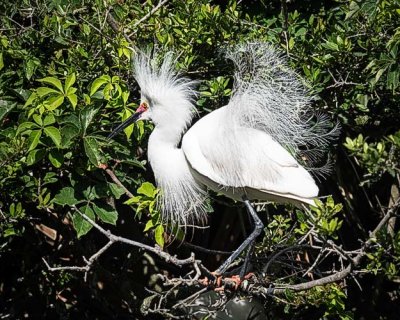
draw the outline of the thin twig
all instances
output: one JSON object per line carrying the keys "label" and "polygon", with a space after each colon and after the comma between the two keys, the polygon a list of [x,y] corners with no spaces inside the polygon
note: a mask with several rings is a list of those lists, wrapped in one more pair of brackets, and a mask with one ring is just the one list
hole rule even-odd
{"label": "thin twig", "polygon": [[294,285],[290,285],[278,286],[272,290],[274,294],[282,294],[289,290],[297,292],[307,290],[317,286],[320,286],[339,281],[345,278],[352,272],[353,268],[358,266],[363,258],[367,252],[367,250],[374,242],[378,233],[386,224],[389,220],[396,212],[400,205],[400,198],[388,210],[385,215],[381,220],[376,227],[370,234],[369,238],[364,243],[356,257],[353,258],[351,263],[344,269],[331,275],[315,280],[299,284]]}
{"label": "thin twig", "polygon": [[[146,20],[157,11],[165,4],[170,0],[160,0],[160,2],[148,13],[135,23],[132,28],[134,29],[138,26],[143,22]],[[129,38],[135,34],[136,33],[136,29],[134,32],[128,35]]]}
{"label": "thin twig", "polygon": [[198,298],[200,294],[209,290],[208,287],[205,287],[200,290],[196,292],[188,297],[180,301],[173,306],[172,309],[176,309],[177,308],[181,305],[191,300]]}
{"label": "thin twig", "polygon": [[110,168],[106,167],[104,169],[105,171],[116,184],[123,189],[125,193],[129,198],[133,198],[134,196],[122,183],[116,176],[115,174]]}

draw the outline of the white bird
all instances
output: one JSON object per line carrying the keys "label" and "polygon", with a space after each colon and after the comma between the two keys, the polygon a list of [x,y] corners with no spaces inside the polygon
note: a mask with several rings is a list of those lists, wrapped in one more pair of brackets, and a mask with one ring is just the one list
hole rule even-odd
{"label": "white bird", "polygon": [[148,159],[153,170],[156,182],[161,191],[159,205],[164,222],[181,226],[203,222],[206,217],[207,188],[236,200],[243,201],[255,222],[255,230],[224,264],[216,272],[222,274],[230,263],[261,233],[263,226],[251,204],[250,200],[289,202],[298,206],[311,204],[318,195],[318,188],[310,173],[298,162],[305,158],[311,161],[319,157],[321,151],[328,143],[333,134],[326,129],[327,123],[323,117],[310,117],[310,102],[312,98],[301,80],[285,61],[270,45],[263,43],[249,43],[237,46],[228,52],[227,56],[234,62],[236,69],[232,95],[228,104],[206,115],[187,130],[196,112],[193,102],[196,95],[194,88],[196,83],[182,76],[174,70],[174,61],[171,54],[167,54],[161,64],[143,54],[136,55],[134,62],[135,77],[141,89],[141,103],[135,113],[111,133],[109,139],[134,122],[140,120],[151,120],[155,126],[148,143]]}

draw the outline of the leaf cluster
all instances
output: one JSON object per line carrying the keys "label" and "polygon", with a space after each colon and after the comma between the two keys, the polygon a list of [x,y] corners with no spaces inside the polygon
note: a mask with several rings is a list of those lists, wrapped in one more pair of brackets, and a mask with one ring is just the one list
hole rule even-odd
{"label": "leaf cluster", "polygon": [[[170,0],[153,12],[157,1],[81,1],[49,0],[36,2],[18,0],[1,2],[0,10],[0,254],[18,261],[14,277],[4,285],[10,301],[21,299],[15,292],[28,292],[18,279],[33,279],[36,270],[45,268],[40,259],[43,255],[54,258],[55,263],[80,263],[80,246],[90,242],[89,249],[99,246],[91,225],[77,213],[77,209],[96,222],[111,228],[133,221],[140,231],[131,236],[166,246],[168,226],[163,224],[156,207],[158,193],[146,161],[146,142],[153,125],[141,122],[129,127],[111,143],[105,138],[114,126],[130,116],[138,104],[140,93],[132,75],[131,59],[137,48],[163,53],[173,50],[177,57],[177,68],[191,78],[200,80],[197,104],[200,115],[227,103],[232,87],[232,67],[223,58],[224,47],[243,41],[265,41],[275,45],[304,79],[314,94],[313,108],[327,114],[342,127],[342,136],[332,157],[338,159],[335,178],[321,183],[321,189],[335,196],[317,204],[308,212],[288,208],[270,216],[262,241],[257,243],[255,253],[258,263],[291,246],[313,232],[323,241],[334,241],[351,248],[367,235],[379,218],[377,214],[395,198],[395,193],[388,194],[398,186],[400,161],[399,110],[400,71],[399,60],[400,30],[400,11],[398,1],[382,0],[317,2],[285,1],[242,1]],[[51,316],[71,317],[70,308],[81,314],[87,314],[68,299],[55,294],[64,285],[76,295],[86,291],[74,283],[78,276],[61,274],[58,280],[50,280],[44,272],[40,281],[34,280],[37,295],[45,296],[53,307],[36,304]],[[399,279],[399,233],[397,224],[390,235],[381,234],[368,254],[367,270],[384,275],[389,279]],[[347,302],[341,287],[333,285],[311,291],[305,300],[298,294],[286,300],[296,305],[298,317],[311,306],[321,308],[321,317],[347,316]],[[123,299],[130,307],[119,307],[115,302],[104,314],[114,314],[115,309],[129,317],[138,310],[138,301],[147,295],[138,290],[155,283],[154,279],[135,287]],[[220,237],[227,225],[236,225],[235,221],[227,219],[202,239],[225,246],[230,242]],[[122,188],[109,177],[108,168],[133,195],[129,200]],[[275,266],[273,276],[283,276],[289,269]],[[77,248],[74,253],[60,250],[73,242]],[[44,232],[43,225],[58,234],[54,239]],[[278,309],[284,309],[285,303],[274,302]],[[105,308],[102,302],[109,299],[97,298],[98,305]],[[175,237],[182,239],[182,235],[174,229]],[[349,157],[353,166],[342,160]],[[371,195],[372,201],[365,199],[364,194]]]}

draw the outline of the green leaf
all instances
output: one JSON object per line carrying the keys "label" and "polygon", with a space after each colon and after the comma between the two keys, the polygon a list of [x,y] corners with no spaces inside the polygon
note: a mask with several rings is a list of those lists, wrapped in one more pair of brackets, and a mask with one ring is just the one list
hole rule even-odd
{"label": "green leaf", "polygon": [[335,51],[339,51],[339,48],[337,44],[329,41],[325,41],[327,42],[320,44],[324,47],[331,50]]}
{"label": "green leaf", "polygon": [[387,78],[387,85],[394,90],[398,87],[400,78],[400,72],[397,70],[396,70],[388,73]]}
{"label": "green leaf", "polygon": [[[124,133],[126,134],[127,138],[128,140],[133,132],[134,124],[132,124],[124,129]],[[127,119],[132,115],[132,112],[130,110],[126,108],[123,113],[122,118],[122,122],[123,122]]]}
{"label": "green leaf", "polygon": [[25,62],[24,67],[25,71],[25,75],[28,80],[30,80],[33,75],[35,70],[37,66],[34,60],[30,59],[29,60]]}
{"label": "green leaf", "polygon": [[53,85],[55,87],[62,93],[64,93],[63,87],[61,81],[59,79],[52,77],[45,77],[47,78],[40,79],[37,81]]}
{"label": "green leaf", "polygon": [[118,214],[111,206],[101,207],[96,206],[98,205],[93,204],[93,208],[98,217],[104,222],[109,224],[116,225],[116,223],[118,219]]}
{"label": "green leaf", "polygon": [[32,116],[34,121],[40,126],[44,125],[43,124],[43,122],[40,115],[36,114],[35,114]]}
{"label": "green leaf", "polygon": [[41,97],[48,96],[46,95],[53,94],[59,94],[59,91],[56,90],[48,87],[40,87],[36,89],[37,94]]}
{"label": "green leaf", "polygon": [[29,165],[29,166],[34,164],[41,160],[45,155],[46,152],[45,149],[37,149],[30,151],[27,156],[26,161],[27,165]]}
{"label": "green leaf", "polygon": [[121,187],[114,183],[108,183],[109,188],[111,192],[116,199],[119,199],[125,192],[125,190]]}
{"label": "green leaf", "polygon": [[50,111],[52,111],[59,107],[64,101],[64,97],[63,95],[59,95],[59,96],[52,97],[46,101],[49,103],[46,106],[46,108]]}
{"label": "green leaf", "polygon": [[55,118],[53,114],[48,114],[43,121],[43,125],[46,126],[50,125],[51,124],[55,123]]}
{"label": "green leaf", "polygon": [[86,108],[81,112],[80,117],[80,121],[82,130],[86,135],[86,130],[87,130],[89,126],[92,122],[98,110],[99,109],[94,109]]}
{"label": "green leaf", "polygon": [[152,183],[148,182],[144,182],[138,189],[137,192],[140,194],[146,195],[147,197],[152,198],[155,196],[156,190],[156,189]]}
{"label": "green leaf", "polygon": [[61,144],[63,148],[65,148],[69,146],[73,139],[79,135],[79,128],[75,125],[71,123],[69,123],[62,127],[61,130],[62,142]]}
{"label": "green leaf", "polygon": [[10,101],[0,99],[0,121],[18,104],[15,101],[14,103]]}
{"label": "green leaf", "polygon": [[42,130],[33,130],[30,135],[28,139],[28,142],[29,146],[28,151],[35,149],[38,144],[40,140],[40,138],[42,134]]}
{"label": "green leaf", "polygon": [[61,135],[59,129],[58,129],[53,126],[47,126],[49,127],[44,127],[44,131],[48,137],[49,136],[52,139],[56,146],[59,147],[61,143]]}
{"label": "green leaf", "polygon": [[67,96],[67,97],[71,104],[74,110],[76,108],[77,102],[77,95],[75,94],[71,94]]}
{"label": "green leaf", "polygon": [[96,140],[97,139],[95,139],[91,137],[86,137],[84,140],[84,146],[85,152],[90,161],[90,162],[96,166],[98,166],[100,163],[101,156],[99,150],[99,146]]}
{"label": "green leaf", "polygon": [[99,88],[103,85],[109,82],[110,80],[103,77],[101,77],[94,80],[91,86],[90,92],[90,96],[91,96],[95,93],[96,93]]}
{"label": "green leaf", "polygon": [[[73,226],[77,233],[77,237],[79,238],[84,235],[86,234],[92,229],[93,225],[91,224],[82,217],[80,213],[76,212],[75,212],[72,218]],[[80,208],[80,212],[84,213],[85,215],[94,221],[95,220],[95,216],[93,210],[87,205],[86,207],[82,208]]]}
{"label": "green leaf", "polygon": [[99,197],[97,193],[96,188],[92,186],[89,186],[82,192],[85,199],[89,200],[93,200],[99,198]]}
{"label": "green leaf", "polygon": [[32,92],[29,97],[26,101],[24,105],[24,108],[31,105],[32,104],[35,99],[36,101],[37,95],[37,93],[36,92]]}
{"label": "green leaf", "polygon": [[68,76],[66,79],[64,89],[65,92],[68,92],[68,89],[74,84],[76,80],[76,76],[75,73],[73,73],[69,75]]}
{"label": "green leaf", "polygon": [[18,135],[27,131],[32,128],[39,128],[39,126],[33,122],[31,122],[27,121],[29,122],[24,122],[20,124],[17,130],[16,135]]}
{"label": "green leaf", "polygon": [[386,68],[385,68],[378,70],[378,71],[375,76],[374,83],[375,84],[377,83],[382,75],[386,70]]}
{"label": "green leaf", "polygon": [[164,247],[164,228],[161,224],[157,226],[155,230],[155,240],[158,245],[162,248]]}
{"label": "green leaf", "polygon": [[53,166],[57,168],[60,168],[63,163],[64,160],[63,155],[60,151],[56,149],[52,149],[49,153],[49,155],[48,157]]}
{"label": "green leaf", "polygon": [[143,231],[144,232],[146,232],[150,229],[154,227],[154,224],[152,219],[151,219],[149,220],[148,220]]}
{"label": "green leaf", "polygon": [[124,204],[128,205],[135,204],[139,203],[140,202],[142,197],[140,196],[136,196],[132,197],[125,201]]}
{"label": "green leaf", "polygon": [[71,187],[63,187],[65,188],[61,189],[59,193],[54,197],[53,202],[60,205],[67,205],[72,206],[77,204],[81,201],[78,201],[75,197],[74,193],[74,189]]}
{"label": "green leaf", "polygon": [[3,52],[0,52],[0,72],[4,67]]}

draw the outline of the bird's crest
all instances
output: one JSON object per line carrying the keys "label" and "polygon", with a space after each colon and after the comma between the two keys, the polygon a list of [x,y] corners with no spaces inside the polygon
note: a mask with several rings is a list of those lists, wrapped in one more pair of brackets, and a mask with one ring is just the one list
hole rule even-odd
{"label": "bird's crest", "polygon": [[185,122],[184,130],[189,125],[196,111],[193,102],[197,92],[193,89],[196,83],[185,77],[175,70],[176,60],[172,52],[165,54],[162,61],[157,53],[152,54],[143,52],[135,55],[133,60],[134,68],[134,76],[141,89],[142,97],[146,98],[151,106],[160,106],[164,109],[169,107],[175,110],[166,110],[162,111],[160,117],[168,117],[168,114]]}

